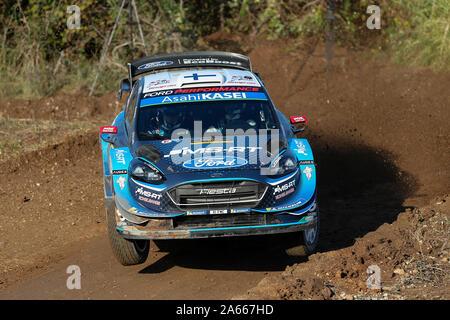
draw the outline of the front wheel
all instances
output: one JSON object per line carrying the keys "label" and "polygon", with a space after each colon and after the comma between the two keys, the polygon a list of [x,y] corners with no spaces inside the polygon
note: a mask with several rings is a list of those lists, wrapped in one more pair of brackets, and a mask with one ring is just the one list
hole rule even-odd
{"label": "front wheel", "polygon": [[320,224],[320,220],[318,210],[317,213],[317,223],[313,226],[303,231],[297,232],[296,236],[300,243],[297,245],[286,249],[286,253],[290,256],[300,256],[304,257],[314,253],[317,248],[319,237]]}
{"label": "front wheel", "polygon": [[114,205],[111,205],[111,208],[106,211],[107,218],[108,234],[111,247],[114,255],[119,262],[124,266],[140,264],[144,262],[148,256],[150,244],[150,240],[131,240],[125,239],[119,235],[116,229],[116,219],[114,209]]}

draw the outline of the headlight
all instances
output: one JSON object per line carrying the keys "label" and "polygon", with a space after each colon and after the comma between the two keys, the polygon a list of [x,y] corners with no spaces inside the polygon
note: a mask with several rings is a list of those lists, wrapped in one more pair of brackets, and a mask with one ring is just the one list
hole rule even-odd
{"label": "headlight", "polygon": [[298,166],[298,161],[295,155],[291,154],[288,150],[284,152],[283,152],[276,157],[271,163],[268,169],[268,175],[275,176],[280,176],[288,174],[296,170]]}
{"label": "headlight", "polygon": [[159,184],[163,182],[164,178],[162,173],[154,166],[152,164],[135,159],[133,159],[130,164],[129,168],[129,172],[132,178],[136,180],[145,182],[153,184]]}

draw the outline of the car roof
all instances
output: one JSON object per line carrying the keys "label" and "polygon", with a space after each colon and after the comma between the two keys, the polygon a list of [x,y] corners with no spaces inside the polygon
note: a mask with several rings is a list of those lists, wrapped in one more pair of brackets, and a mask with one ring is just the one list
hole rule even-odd
{"label": "car roof", "polygon": [[155,91],[174,89],[195,88],[204,87],[227,86],[238,86],[261,87],[262,85],[257,77],[251,71],[225,68],[198,68],[194,69],[179,69],[149,74],[143,76],[143,94]]}

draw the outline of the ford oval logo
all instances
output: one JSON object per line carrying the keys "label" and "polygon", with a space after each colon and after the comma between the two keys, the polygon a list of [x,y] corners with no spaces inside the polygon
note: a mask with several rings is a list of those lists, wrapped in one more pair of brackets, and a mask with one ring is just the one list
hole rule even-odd
{"label": "ford oval logo", "polygon": [[240,158],[198,158],[187,161],[183,163],[183,167],[190,169],[214,169],[229,168],[233,168],[243,166],[249,162],[247,160]]}

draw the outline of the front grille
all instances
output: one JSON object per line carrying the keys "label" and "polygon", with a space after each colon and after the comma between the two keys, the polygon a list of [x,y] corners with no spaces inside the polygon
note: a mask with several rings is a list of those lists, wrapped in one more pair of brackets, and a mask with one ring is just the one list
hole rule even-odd
{"label": "front grille", "polygon": [[199,210],[220,209],[243,208],[252,208],[256,206],[263,197],[267,189],[265,185],[254,181],[242,180],[231,180],[233,181],[209,182],[184,184],[169,190],[168,194],[176,206],[183,210]]}
{"label": "front grille", "polygon": [[277,217],[272,214],[256,213],[246,213],[244,214],[225,214],[211,215],[187,216],[185,215],[177,217],[173,219],[174,227],[176,229],[207,228],[228,227],[251,226],[256,226],[282,223]]}

